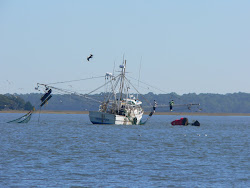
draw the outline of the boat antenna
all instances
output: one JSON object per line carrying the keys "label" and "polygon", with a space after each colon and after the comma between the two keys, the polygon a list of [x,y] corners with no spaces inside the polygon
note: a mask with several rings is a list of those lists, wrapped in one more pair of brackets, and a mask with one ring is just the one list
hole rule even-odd
{"label": "boat antenna", "polygon": [[114,77],[115,68],[115,64],[116,64],[114,60],[113,74]]}
{"label": "boat antenna", "polygon": [[[142,57],[141,55],[140,63],[139,72],[138,84],[138,88],[139,90],[140,77],[141,67]],[[137,99],[140,98],[138,97],[139,93],[137,93]]]}

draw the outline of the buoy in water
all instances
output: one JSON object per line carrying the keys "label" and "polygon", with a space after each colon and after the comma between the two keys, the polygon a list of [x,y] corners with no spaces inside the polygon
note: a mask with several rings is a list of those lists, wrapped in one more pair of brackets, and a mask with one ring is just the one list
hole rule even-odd
{"label": "buoy in water", "polygon": [[189,125],[196,126],[200,126],[199,120],[198,122],[197,120],[192,123],[188,123],[188,118],[182,118],[175,120],[170,123],[174,126],[177,125],[184,125],[185,126]]}
{"label": "buoy in water", "polygon": [[199,121],[196,120],[195,122],[190,125],[194,126],[200,126],[200,125]]}
{"label": "buoy in water", "polygon": [[179,120],[175,120],[170,123],[173,125],[186,125],[184,126],[188,125],[188,119],[186,118],[180,118]]}

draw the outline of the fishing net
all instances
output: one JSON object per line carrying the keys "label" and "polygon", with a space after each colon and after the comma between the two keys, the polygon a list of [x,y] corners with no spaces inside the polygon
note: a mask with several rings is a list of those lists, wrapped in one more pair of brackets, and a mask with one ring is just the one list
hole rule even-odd
{"label": "fishing net", "polygon": [[26,114],[22,116],[21,117],[11,121],[7,122],[8,123],[28,123],[30,121],[33,111],[31,111]]}

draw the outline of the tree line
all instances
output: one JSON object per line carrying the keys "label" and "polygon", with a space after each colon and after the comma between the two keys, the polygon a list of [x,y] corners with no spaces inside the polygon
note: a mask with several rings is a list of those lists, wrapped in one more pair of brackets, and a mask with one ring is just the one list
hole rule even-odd
{"label": "tree line", "polygon": [[[174,100],[176,107],[174,105],[173,110],[177,112],[194,112],[219,113],[250,113],[250,93],[244,93],[240,92],[238,93],[222,94],[200,93],[202,94],[191,93],[187,94],[179,95],[175,93],[163,94],[155,94],[149,91],[149,93],[142,95],[138,97],[143,103],[142,107],[143,107],[145,111],[151,111],[154,100],[158,103],[158,107],[156,111],[161,112],[166,112],[170,110],[167,106],[170,100]],[[64,94],[66,95],[52,94],[53,96],[48,103],[48,104],[43,107],[43,110],[59,110],[85,111],[98,110],[100,103],[94,102],[97,101],[103,101],[106,93],[98,93],[100,94],[89,95],[96,100],[94,101],[81,97],[74,95]],[[37,109],[39,109],[40,99],[43,94],[32,93],[30,94],[25,94],[15,95],[15,96],[31,103]],[[187,108],[187,106],[177,106],[180,105],[189,104],[191,103],[199,103],[201,106],[194,106],[190,109]],[[15,108],[16,106],[11,103],[9,105]],[[164,107],[159,107],[162,105],[167,105]],[[133,96],[137,97],[136,94]],[[24,108],[24,106],[21,107]]]}
{"label": "tree line", "polygon": [[29,101],[25,102],[26,101],[22,98],[20,96],[7,94],[8,95],[1,95],[0,93],[0,110],[32,110],[33,108],[33,106]]}

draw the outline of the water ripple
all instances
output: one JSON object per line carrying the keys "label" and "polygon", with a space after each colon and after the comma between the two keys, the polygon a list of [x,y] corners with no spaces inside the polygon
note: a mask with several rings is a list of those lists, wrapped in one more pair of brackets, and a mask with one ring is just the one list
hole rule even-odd
{"label": "water ripple", "polygon": [[[175,117],[167,116],[153,116],[149,124],[142,126],[93,125],[89,123],[88,115],[49,115],[43,114],[39,124],[35,119],[27,124],[0,124],[1,142],[0,148],[1,152],[0,159],[0,187],[28,187],[32,186],[45,187],[249,187],[249,164],[250,158],[249,151],[249,117],[194,117],[202,122],[201,127],[191,127],[172,126],[168,123]],[[0,114],[3,122],[12,118],[13,114]]]}

